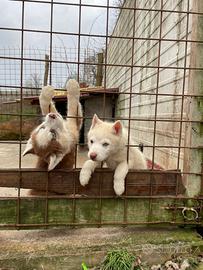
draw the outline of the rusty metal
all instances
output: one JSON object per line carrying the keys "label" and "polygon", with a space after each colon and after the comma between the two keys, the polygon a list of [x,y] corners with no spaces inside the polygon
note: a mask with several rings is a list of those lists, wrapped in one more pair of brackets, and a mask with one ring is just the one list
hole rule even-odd
{"label": "rusty metal", "polygon": [[[199,12],[189,11],[183,11],[185,10],[180,11],[167,9],[162,9],[145,8],[141,8],[137,7],[136,6],[136,10],[143,11],[149,11],[162,12],[160,11],[166,12],[170,12],[184,14],[190,14],[203,15],[203,13]],[[62,1],[60,2],[58,1],[53,3],[56,5],[61,5],[76,6],[80,7],[81,6],[86,7],[90,7],[107,8],[107,6],[107,5],[86,4],[76,3],[67,3]],[[50,4],[51,2],[50,1],[36,0],[11,0],[9,1],[18,2],[22,2],[37,3],[35,4],[39,3]],[[130,10],[134,10],[135,8],[127,7],[121,6],[123,7],[117,7],[109,5],[108,6],[109,8],[113,9]]]}
{"label": "rusty metal", "polygon": [[[133,67],[153,69],[166,69],[183,70],[189,70],[202,71],[203,69],[202,67],[183,67],[171,66],[145,65],[133,65]],[[11,60],[18,60],[31,61],[40,62],[44,62],[44,60],[42,59],[34,58],[36,59],[31,58],[23,57],[24,58],[18,57],[0,56],[0,59]],[[49,62],[56,63],[76,64],[85,65],[91,64],[90,62],[86,62],[70,61],[66,61],[64,60],[62,61],[50,59]],[[124,64],[112,64],[106,63],[104,62],[103,66],[112,67],[127,67],[131,68],[132,67],[131,63],[130,65]],[[99,66],[102,64],[98,63],[94,63],[95,66]]]}
{"label": "rusty metal", "polygon": [[[114,35],[105,35],[93,34],[81,33],[80,36],[83,37],[91,37],[98,38],[96,37],[106,38],[132,40],[143,40],[160,41],[160,40],[159,38],[155,38],[137,37],[122,36]],[[51,33],[55,35],[74,36],[78,36],[78,33],[74,33],[70,32],[71,33],[65,32],[54,31]],[[27,29],[24,29],[24,32],[39,33],[50,34],[50,31],[46,30]],[[183,39],[178,39],[162,38],[161,40],[166,42],[183,42],[183,43],[187,40]],[[0,27],[0,30],[2,30],[16,32],[21,32],[21,29],[19,28],[4,27]],[[188,39],[188,43],[197,43],[202,44],[203,42],[202,40],[194,40]],[[199,12],[198,14],[200,15]]]}
{"label": "rusty metal", "polygon": [[[0,59],[9,61],[13,60],[20,61],[21,65],[20,76],[20,85],[0,85],[0,87],[7,89],[19,89],[20,93],[20,113],[13,113],[1,112],[0,116],[11,116],[19,118],[20,134],[19,141],[13,141],[1,140],[0,145],[6,143],[19,145],[19,164],[18,169],[0,170],[0,182],[1,184],[3,174],[10,173],[8,182],[1,185],[3,187],[17,187],[17,196],[9,197],[0,197],[0,201],[8,200],[16,202],[16,224],[0,224],[1,228],[23,228],[61,226],[94,226],[115,225],[124,226],[129,225],[152,224],[183,224],[203,225],[198,215],[202,210],[203,200],[202,193],[196,200],[202,206],[187,207],[177,206],[176,201],[195,199],[179,193],[181,181],[180,182],[181,175],[191,175],[203,177],[203,172],[187,171],[179,172],[181,152],[184,149],[203,149],[201,145],[197,146],[190,145],[186,146],[181,144],[181,139],[183,132],[183,125],[186,123],[203,123],[201,119],[184,119],[184,103],[186,98],[203,98],[203,95],[185,93],[186,83],[186,73],[189,71],[203,71],[203,67],[191,66],[187,63],[187,52],[189,44],[203,44],[203,40],[194,40],[189,37],[189,29],[190,15],[203,15],[203,13],[190,10],[190,0],[187,0],[187,10],[175,10],[165,9],[163,0],[160,1],[160,8],[150,7],[152,8],[140,8],[134,0],[134,7],[117,7],[110,5],[110,1],[108,0],[105,5],[89,4],[85,4],[80,0],[76,3],[55,2],[54,0],[45,1],[41,0],[10,0],[14,2],[20,2],[22,6],[21,28],[9,27],[0,27],[0,31],[7,31],[21,33],[21,53],[20,57],[13,57],[0,55]],[[130,147],[136,147],[139,145],[130,143],[132,121],[149,122],[153,123],[153,138],[152,143],[143,147],[147,149],[152,149],[152,168],[144,172],[149,180],[148,184],[139,182],[131,185],[142,190],[147,186],[147,195],[142,193],[138,195],[136,192],[133,196],[129,190],[129,179],[127,178],[125,185],[126,189],[125,194],[119,198],[114,194],[104,194],[105,180],[110,181],[108,177],[112,177],[112,171],[101,168],[96,171],[98,183],[98,189],[96,195],[78,191],[78,175],[79,171],[76,167],[77,159],[77,150],[79,143],[76,147],[75,158],[75,167],[71,174],[73,184],[72,194],[60,194],[50,195],[49,192],[53,185],[53,177],[52,173],[34,169],[22,169],[22,147],[25,143],[22,137],[23,117],[34,115],[23,113],[23,102],[25,89],[33,89],[38,90],[41,88],[25,87],[23,81],[24,74],[23,74],[26,61],[35,62],[44,62],[45,59],[25,57],[24,52],[24,33],[40,33],[49,35],[49,74],[49,84],[53,83],[53,65],[59,63],[77,65],[77,78],[80,82],[80,66],[87,65],[101,66],[101,63],[92,63],[81,60],[81,37],[96,38],[105,38],[105,54],[103,66],[104,72],[104,76],[103,80],[104,90],[102,93],[103,101],[103,120],[113,120],[106,115],[106,96],[110,93],[114,94],[116,92],[112,90],[107,91],[107,77],[108,67],[130,68],[130,84],[129,89],[125,92],[119,92],[115,94],[124,96],[119,102],[129,100],[129,114],[125,117],[116,116],[116,120],[124,120],[128,121],[128,129],[127,160],[129,157],[129,151]],[[53,26],[54,6],[73,6],[78,7],[79,13],[79,26],[78,31],[73,33],[67,32],[53,31]],[[38,30],[25,27],[24,23],[25,11],[25,3],[46,4],[50,6],[50,30]],[[82,7],[102,8],[106,13],[106,17],[105,21],[106,25],[105,34],[90,34],[82,33]],[[77,43],[78,51],[76,61],[60,60],[53,59],[53,35],[60,35],[77,37],[78,41]],[[132,36],[123,36],[114,34],[109,34],[109,29],[110,11],[115,9],[124,10],[128,10],[133,12],[133,25]],[[159,17],[159,32],[158,37],[154,37],[136,36],[136,18],[137,11],[152,12]],[[40,199],[45,201],[44,221],[39,224],[24,224],[21,219],[21,201],[30,199],[34,201]],[[115,39],[126,40],[131,43],[131,51],[132,51],[130,64],[108,63],[108,43],[109,39]],[[177,170],[170,172],[174,176],[172,184],[168,182],[167,175],[169,171],[159,171],[155,169],[155,163],[156,149],[178,149]],[[186,16],[186,37],[182,38],[165,38],[162,34],[164,19],[164,14],[180,14]],[[49,199],[64,199],[72,201],[72,217],[71,222],[64,223],[64,222],[59,223],[49,222]],[[184,63],[181,67],[176,65],[170,66],[161,65],[161,47],[164,42],[168,42],[181,43],[185,44],[184,55]],[[163,93],[159,93],[160,83],[160,72],[163,70],[170,70],[183,71],[183,79],[182,92],[177,94]],[[157,64],[148,63],[141,65],[134,63],[134,50],[139,41],[154,41],[156,46],[158,44],[157,55]],[[157,125],[159,122],[164,123],[177,123],[180,127],[178,134],[178,145],[166,145],[156,143]],[[77,208],[77,203],[79,199],[90,200],[98,200],[98,222],[78,222],[76,214]],[[136,68],[152,70],[156,70],[156,85],[153,93],[145,92],[140,92],[137,86],[143,79],[133,85],[133,70]],[[158,117],[158,105],[159,97],[175,97],[181,99],[180,116],[176,119]],[[21,189],[29,187],[30,181],[25,182],[25,172],[42,173],[45,180],[45,196],[38,195],[34,197],[26,196],[22,196]],[[132,110],[132,98],[135,96],[144,96],[155,97],[155,104],[154,115],[145,117],[143,116],[133,117]],[[137,222],[132,222],[128,220],[128,205],[129,199],[140,199],[147,200],[148,204],[148,214],[147,221]],[[103,222],[102,217],[103,205],[104,201],[109,199],[120,200],[123,204],[123,212],[122,221],[116,222]],[[162,206],[166,210],[173,210],[173,219],[169,221],[157,220],[159,221],[152,221],[153,202],[160,199],[173,199],[175,204],[168,206]],[[154,191],[155,185],[155,175],[162,175],[163,182],[159,185],[172,191],[172,194],[162,195]],[[177,221],[177,213],[180,209],[184,217],[184,222]],[[186,211],[191,211],[196,215],[194,219],[187,218]],[[57,175],[69,174],[71,172],[64,170],[58,170]],[[133,171],[134,176],[143,175],[143,171]],[[91,116],[85,114],[85,119],[90,120]],[[104,171],[107,174],[106,179],[102,179]],[[36,114],[35,116],[39,117],[42,115]],[[12,182],[10,176],[13,175]],[[83,146],[87,146],[84,142]]]}
{"label": "rusty metal", "polygon": [[17,211],[16,222],[16,223],[20,223],[20,203],[21,185],[21,181],[22,177],[21,170],[20,170],[22,166],[21,155],[22,157],[22,124],[23,102],[22,104],[23,96],[23,71],[24,63],[23,58],[24,52],[23,47],[24,49],[24,23],[25,9],[25,5],[23,0],[22,4],[21,13],[22,11],[21,20],[21,28],[22,26],[21,33],[21,62],[20,81],[20,124],[20,129],[19,148],[19,171],[18,188],[17,186],[18,191],[17,208],[16,213]]}
{"label": "rusty metal", "polygon": [[[76,227],[74,226],[80,227],[89,226],[93,227],[98,226],[124,226],[126,225],[125,222],[100,222],[102,223],[95,222],[91,222],[87,223],[83,222],[79,223],[75,222],[76,223],[66,223],[62,222],[60,223],[46,223],[38,224],[40,223],[34,224],[35,223],[31,224],[5,224],[7,225],[0,224],[0,228],[11,228],[22,229],[31,228],[35,229],[37,228],[52,227],[56,227],[60,226],[64,227],[68,226],[69,227]],[[128,226],[139,225],[186,225],[191,225],[196,226],[200,225],[201,227],[201,222],[199,221],[187,221],[181,222],[165,221],[161,221],[147,222],[141,221],[143,222],[128,222]]]}
{"label": "rusty metal", "polygon": [[[139,92],[133,91],[133,93],[127,92],[123,93],[117,92],[118,88],[113,88],[109,89],[105,89],[102,91],[99,92],[105,93],[105,92],[107,93],[121,95],[141,95],[152,96],[156,96],[156,93]],[[189,97],[194,98],[192,97],[199,98],[203,98],[203,95],[199,94],[185,94],[184,97]],[[0,85],[0,87],[9,88],[13,88],[18,89],[22,88],[20,86],[16,85]],[[163,93],[160,93],[157,95],[162,96],[171,96],[182,97],[182,94],[176,94],[176,95],[168,93],[167,94]],[[26,87],[22,87],[24,89],[28,89],[41,90],[41,88],[33,87],[29,87],[30,86]],[[98,91],[96,90],[92,90],[91,93],[98,93]],[[60,88],[59,88],[55,88],[55,90],[60,90],[58,91],[65,90]],[[31,97],[32,98],[38,98],[37,96]],[[30,99],[30,97],[25,97],[26,99]],[[83,93],[85,93],[85,91],[80,91]]]}

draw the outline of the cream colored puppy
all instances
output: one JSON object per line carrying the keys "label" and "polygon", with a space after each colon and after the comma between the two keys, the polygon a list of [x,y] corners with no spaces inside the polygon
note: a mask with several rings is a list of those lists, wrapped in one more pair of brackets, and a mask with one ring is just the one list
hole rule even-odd
{"label": "cream colored puppy", "polygon": [[80,93],[80,89],[79,84],[74,80],[72,79],[68,81],[66,86],[68,98],[67,114],[67,118],[64,120],[62,116],[58,113],[52,101],[52,98],[54,94],[54,88],[51,86],[47,86],[43,87],[40,95],[39,99],[41,110],[43,115],[46,115],[45,119],[31,134],[30,138],[27,143],[23,156],[30,154],[34,154],[38,156],[38,161],[35,168],[38,168],[52,170],[56,168],[70,169],[73,168],[75,151],[76,144],[78,143],[79,137],[79,133],[82,123],[82,118],[73,118],[78,116],[82,117],[81,105],[79,101]]}
{"label": "cream colored puppy", "polygon": [[116,121],[115,123],[111,123],[105,122],[99,119],[97,115],[94,115],[91,127],[88,134],[88,145],[89,149],[88,156],[90,159],[85,162],[81,170],[80,175],[80,183],[84,186],[88,184],[90,178],[96,167],[100,166],[102,162],[106,162],[107,166],[115,171],[114,176],[114,190],[117,195],[121,195],[125,190],[125,178],[127,174],[129,169],[147,169],[146,159],[140,150],[136,148],[132,147],[129,148],[129,159],[127,163],[127,149],[126,145],[128,140],[127,131],[123,127],[120,121]]}

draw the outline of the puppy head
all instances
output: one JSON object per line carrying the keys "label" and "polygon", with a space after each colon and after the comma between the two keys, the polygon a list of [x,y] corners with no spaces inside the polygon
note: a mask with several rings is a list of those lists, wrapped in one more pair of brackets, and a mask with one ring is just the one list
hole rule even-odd
{"label": "puppy head", "polygon": [[[32,133],[30,138],[27,143],[23,155],[24,156],[28,154],[34,154],[38,156],[48,163],[48,170],[54,169],[63,158],[68,151],[69,144],[67,146],[68,141],[66,138],[64,143],[61,142],[63,138],[67,136],[67,131],[64,126],[63,117],[59,114],[49,113],[45,118],[44,122],[37,127]],[[62,136],[65,132],[66,136]]]}
{"label": "puppy head", "polygon": [[103,121],[99,119],[97,115],[94,115],[89,133],[88,134],[88,145],[89,149],[88,156],[91,159],[95,161],[99,161],[101,162],[107,160],[110,155],[116,153],[121,146],[121,143],[123,147],[121,138],[122,136],[122,125],[120,121],[117,121],[114,123],[103,122]]}
{"label": "puppy head", "polygon": [[50,113],[46,115],[44,123],[44,125],[42,126],[55,129],[63,129],[64,122],[62,116],[58,113]]}

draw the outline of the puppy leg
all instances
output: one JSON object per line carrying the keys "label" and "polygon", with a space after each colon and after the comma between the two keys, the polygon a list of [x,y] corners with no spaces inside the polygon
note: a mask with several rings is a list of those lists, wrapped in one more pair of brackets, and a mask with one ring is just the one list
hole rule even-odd
{"label": "puppy leg", "polygon": [[80,87],[77,81],[73,79],[71,79],[67,82],[66,89],[67,87],[68,100],[67,115],[68,119],[67,120],[69,129],[77,134],[82,124],[82,119],[76,117],[82,117],[82,112],[81,105],[79,101],[80,93]]}
{"label": "puppy leg", "polygon": [[123,161],[117,166],[114,175],[114,189],[115,193],[119,196],[123,194],[125,190],[125,178],[129,170],[127,161]]}
{"label": "puppy leg", "polygon": [[91,176],[96,168],[100,166],[100,163],[90,160],[87,160],[83,165],[83,166],[80,173],[80,184],[83,186],[87,185],[91,177]]}
{"label": "puppy leg", "polygon": [[51,112],[52,113],[57,113],[57,111],[53,102],[52,103],[52,98],[54,95],[54,88],[51,86],[45,86],[44,88],[43,86],[39,99],[41,110],[43,115],[46,115]]}

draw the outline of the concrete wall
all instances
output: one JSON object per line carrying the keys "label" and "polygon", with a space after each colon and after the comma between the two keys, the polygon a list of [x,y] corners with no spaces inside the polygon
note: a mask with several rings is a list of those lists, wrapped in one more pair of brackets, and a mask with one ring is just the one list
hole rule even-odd
{"label": "concrete wall", "polygon": [[115,106],[113,98],[111,97],[106,96],[105,101],[105,108],[104,105],[104,101],[101,95],[93,97],[85,100],[84,113],[85,117],[91,118],[89,119],[85,119],[84,122],[84,128],[85,142],[87,142],[87,134],[90,128],[92,120],[92,118],[95,113],[100,117],[101,117],[101,119],[104,114],[104,109],[105,111],[105,116],[111,118],[113,115],[113,107]]}
{"label": "concrete wall", "polygon": [[[152,159],[152,147],[154,138],[156,146],[170,146],[170,148],[155,148],[155,161],[166,169],[176,169],[179,164],[179,168],[183,169],[184,151],[178,152],[178,148],[173,148],[179,146],[179,138],[181,135],[181,145],[184,146],[185,140],[185,124],[182,125],[182,131],[180,134],[180,124],[172,122],[157,122],[156,126],[155,139],[154,136],[154,121],[149,121],[155,119],[156,101],[157,103],[157,118],[162,120],[173,119],[179,120],[181,115],[182,99],[180,96],[169,96],[172,95],[182,94],[184,86],[184,93],[188,94],[188,82],[189,72],[184,73],[184,69],[174,69],[160,68],[158,77],[158,69],[159,59],[158,54],[160,46],[160,66],[169,67],[184,67],[185,55],[186,48],[185,42],[167,41],[163,41],[159,45],[159,40],[136,40],[125,39],[111,38],[107,50],[107,58],[108,64],[127,65],[132,65],[135,67],[107,67],[107,87],[119,87],[121,93],[117,105],[117,116],[128,117],[131,112],[131,118],[136,118],[136,121],[131,121],[131,135],[136,144],[142,142],[146,146],[144,151],[148,158]],[[135,20],[135,28],[134,37],[160,39],[160,12],[156,11],[150,11],[136,10],[134,16],[134,10],[122,10],[113,33],[114,36],[133,37],[133,25]],[[162,33],[161,38],[168,39],[186,39],[187,13],[178,13],[164,12],[162,22]],[[135,1],[137,8],[142,8],[161,9],[160,5],[161,1],[153,0],[137,0],[137,1],[126,0],[123,7],[134,7]],[[164,0],[163,10],[187,11],[187,1],[182,0],[176,1],[170,1]],[[187,52],[187,67],[190,63],[191,44],[188,43]],[[183,119],[187,118],[187,100],[185,97],[184,102],[184,108]],[[189,24],[189,33],[188,38],[191,39],[192,19],[190,15]],[[128,94],[131,90],[131,74],[132,76],[132,97],[130,102],[130,95]],[[159,95],[157,99],[155,95],[149,95],[157,92],[157,88]],[[126,127],[129,121],[123,121]],[[168,96],[164,96],[160,94],[168,94]],[[145,94],[147,95],[139,95],[139,93]],[[143,119],[148,121],[138,121]],[[192,8],[190,0],[190,9]],[[147,68],[138,66],[147,66]],[[185,74],[185,83],[183,78]],[[180,162],[178,165],[178,157]]]}

